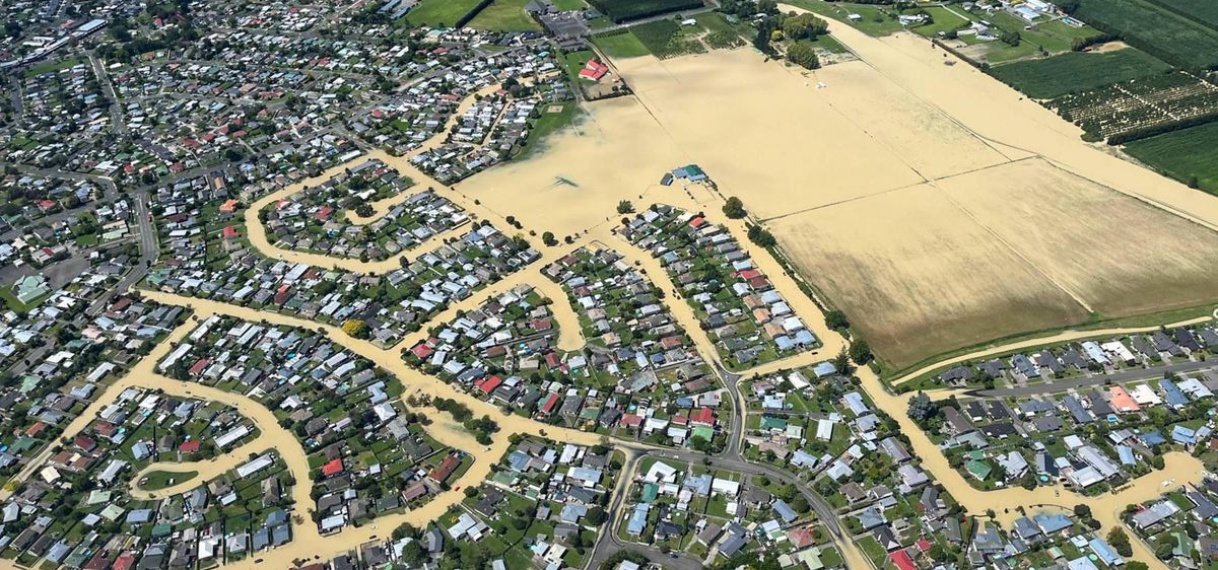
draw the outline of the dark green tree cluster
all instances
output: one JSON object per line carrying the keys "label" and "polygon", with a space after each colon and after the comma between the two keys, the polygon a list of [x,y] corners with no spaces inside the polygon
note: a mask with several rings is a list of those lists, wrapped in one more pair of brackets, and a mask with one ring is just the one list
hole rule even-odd
{"label": "dark green tree cluster", "polygon": [[787,48],[787,59],[793,63],[807,69],[818,69],[820,65],[814,44],[808,41],[796,41]]}
{"label": "dark green tree cluster", "polygon": [[828,32],[828,25],[826,21],[810,13],[806,13],[784,18],[782,22],[782,29],[784,36],[788,39],[793,41],[800,40],[806,40],[815,41],[817,37]]}
{"label": "dark green tree cluster", "polygon": [[727,217],[731,219],[741,219],[747,216],[747,212],[744,207],[742,201],[737,197],[728,197],[722,209],[722,210]]}

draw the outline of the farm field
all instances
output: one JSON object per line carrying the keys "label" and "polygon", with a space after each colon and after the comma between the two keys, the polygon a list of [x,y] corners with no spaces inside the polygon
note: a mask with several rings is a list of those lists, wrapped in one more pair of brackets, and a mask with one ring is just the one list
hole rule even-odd
{"label": "farm field", "polygon": [[1054,99],[1048,104],[1064,117],[1079,125],[1095,140],[1107,139],[1113,143],[1122,142],[1165,123],[1196,118],[1213,112],[1218,103],[1218,86],[1183,72],[1171,72],[1115,84],[1091,90],[1070,93]]}
{"label": "farm field", "polygon": [[630,31],[648,50],[652,54],[661,59],[687,54],[702,53],[706,51],[700,42],[687,36],[684,29],[674,21],[665,19],[630,27]]}
{"label": "farm field", "polygon": [[768,222],[787,257],[847,315],[889,367],[900,369],[937,353],[1027,331],[1059,327],[1087,319],[1088,311],[1059,288],[934,187],[924,184]]}
{"label": "farm field", "polygon": [[640,19],[672,12],[703,7],[702,1],[696,0],[590,0],[591,5],[614,21],[618,23],[634,19]]}
{"label": "farm field", "polygon": [[1129,143],[1123,148],[1126,152],[1144,163],[1165,173],[1176,179],[1186,183],[1195,177],[1198,187],[1209,192],[1218,194],[1218,122],[1216,122]]}
{"label": "farm field", "polygon": [[1082,0],[1074,15],[1102,30],[1121,33],[1126,42],[1168,62],[1184,68],[1199,68],[1218,65],[1218,29],[1207,26],[1153,4],[1148,0]]}
{"label": "farm field", "polygon": [[541,29],[540,25],[524,11],[524,7],[528,4],[529,0],[496,0],[480,12],[474,19],[469,22],[468,26],[477,29],[496,31],[536,31]]}
{"label": "farm field", "polygon": [[650,55],[650,50],[635,36],[629,30],[622,30],[616,32],[592,36],[591,41],[608,56],[612,58],[629,58]]}
{"label": "farm field", "polygon": [[1106,318],[1118,318],[1153,312],[1193,307],[1218,298],[1218,234],[1210,229],[1066,172],[1037,158],[1003,165],[984,172],[970,173],[937,182],[938,186],[970,216],[1018,252],[1019,256],[1094,312]]}
{"label": "farm field", "polygon": [[479,0],[423,0],[407,14],[406,19],[411,25],[437,25],[452,26],[478,4]]}
{"label": "farm field", "polygon": [[1103,87],[1110,84],[1170,71],[1170,66],[1144,52],[1131,48],[1102,53],[1070,52],[1043,59],[1016,62],[992,67],[989,72],[999,79],[1031,97],[1039,99],[1051,99],[1068,93]]}
{"label": "farm field", "polygon": [[1197,19],[1213,28],[1218,29],[1218,4],[1210,0],[1150,0],[1159,6],[1185,16]]}

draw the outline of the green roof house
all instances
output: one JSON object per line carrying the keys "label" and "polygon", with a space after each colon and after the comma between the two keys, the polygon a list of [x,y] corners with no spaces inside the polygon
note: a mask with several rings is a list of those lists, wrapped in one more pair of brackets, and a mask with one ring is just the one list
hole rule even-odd
{"label": "green roof house", "polygon": [[992,472],[993,468],[986,462],[975,460],[971,460],[966,465],[966,469],[969,473],[971,475],[980,481],[984,481],[988,479]]}
{"label": "green roof house", "polygon": [[50,289],[45,278],[39,275],[30,275],[17,280],[13,287],[13,293],[19,302],[25,304],[29,304],[46,294],[50,293]]}

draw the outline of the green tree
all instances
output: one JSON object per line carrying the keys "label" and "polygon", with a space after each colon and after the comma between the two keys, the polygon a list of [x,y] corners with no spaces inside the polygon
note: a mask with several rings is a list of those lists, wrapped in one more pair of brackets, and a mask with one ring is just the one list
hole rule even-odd
{"label": "green tree", "polygon": [[634,207],[629,200],[621,200],[617,206],[617,214],[626,214],[634,212]]}
{"label": "green tree", "polygon": [[909,417],[921,425],[939,414],[939,405],[923,392],[918,392],[914,397],[910,399],[907,412]]}
{"label": "green tree", "polygon": [[828,32],[828,25],[826,21],[810,13],[805,13],[794,16],[790,16],[783,19],[782,26],[783,33],[789,40],[814,40],[820,35]]}
{"label": "green tree", "polygon": [[594,506],[590,508],[585,516],[585,521],[592,525],[598,526],[604,523],[608,518],[604,509],[599,506]]}
{"label": "green tree", "polygon": [[727,217],[731,219],[741,219],[747,216],[747,211],[744,209],[742,201],[737,197],[733,196],[728,198],[723,206],[722,210]]}
{"label": "green tree", "polygon": [[869,363],[874,357],[867,342],[862,339],[856,339],[851,344],[849,348],[849,355],[852,360],[860,365]]}
{"label": "green tree", "polygon": [[768,18],[760,20],[756,25],[757,33],[753,41],[754,47],[759,51],[766,54],[771,54],[773,50],[770,44],[771,34],[773,30],[773,25]]}
{"label": "green tree", "polygon": [[844,312],[835,309],[824,313],[826,327],[835,330],[841,330],[849,328],[850,324]]}
{"label": "green tree", "polygon": [[1111,529],[1106,538],[1108,543],[1122,556],[1129,557],[1133,552],[1129,537],[1121,527],[1115,527]]}
{"label": "green tree", "polygon": [[543,232],[542,239],[543,243],[548,246],[554,246],[558,244],[558,242],[553,233],[549,231]]}
{"label": "green tree", "polygon": [[801,40],[794,43],[787,48],[787,59],[792,62],[806,69],[818,69],[820,65],[818,57],[816,53],[815,45],[808,41]]}

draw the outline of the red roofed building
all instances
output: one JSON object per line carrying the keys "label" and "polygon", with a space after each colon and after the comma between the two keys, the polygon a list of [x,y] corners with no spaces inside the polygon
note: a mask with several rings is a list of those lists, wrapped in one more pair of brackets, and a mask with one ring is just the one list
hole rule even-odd
{"label": "red roofed building", "polygon": [[73,444],[84,452],[92,452],[97,446],[94,440],[85,435],[81,434],[76,436],[73,441]]}
{"label": "red roofed building", "polygon": [[200,440],[190,440],[180,445],[178,451],[184,454],[190,454],[198,452],[200,450],[201,444]]}
{"label": "red roofed building", "polygon": [[559,395],[556,393],[550,393],[540,409],[540,414],[544,416],[548,416],[552,414],[556,405],[560,399]]}
{"label": "red roofed building", "polygon": [[699,216],[690,220],[688,224],[694,228],[698,228],[705,224],[706,222],[704,218]]}
{"label": "red roofed building", "polygon": [[189,369],[188,374],[191,376],[196,376],[200,374],[205,370],[209,363],[209,359],[200,359]]}
{"label": "red roofed building", "polygon": [[322,221],[327,220],[333,211],[333,208],[329,206],[324,206],[316,212],[315,217],[317,220]]}
{"label": "red roofed building", "polygon": [[342,472],[344,468],[344,466],[341,458],[336,458],[325,464],[321,470],[323,476],[328,477],[336,475]]}
{"label": "red roofed building", "polygon": [[643,417],[635,414],[624,414],[619,423],[623,426],[637,428],[643,423]]}
{"label": "red roofed building", "polygon": [[420,359],[426,359],[434,353],[434,349],[422,341],[411,349],[411,352]]}
{"label": "red roofed building", "polygon": [[116,558],[112,566],[112,570],[129,570],[133,567],[136,560],[136,554],[129,552],[127,552]]}
{"label": "red roofed building", "polygon": [[274,303],[281,305],[291,298],[290,287],[289,285],[285,283],[279,287],[274,297]]}
{"label": "red roofed building", "polygon": [[597,82],[609,72],[608,66],[598,61],[594,58],[589,60],[584,67],[579,73],[579,77]]}
{"label": "red roofed building", "polygon": [[497,376],[492,376],[476,383],[477,387],[486,395],[490,395],[496,388],[502,384],[502,380]]}
{"label": "red roofed building", "polygon": [[436,483],[442,483],[449,478],[460,464],[460,459],[455,455],[447,455],[444,459],[428,476]]}
{"label": "red roofed building", "polygon": [[715,426],[715,418],[714,413],[709,407],[702,407],[692,415],[691,420],[693,424],[711,427]]}
{"label": "red roofed building", "polygon": [[239,201],[235,199],[230,199],[220,206],[219,211],[223,213],[231,213],[235,212],[239,204]]}
{"label": "red roofed building", "polygon": [[905,550],[899,550],[890,554],[890,558],[899,570],[917,570],[917,568],[913,561]]}
{"label": "red roofed building", "polygon": [[230,239],[238,237],[239,233],[234,226],[226,226],[222,231],[222,235],[224,239]]}

